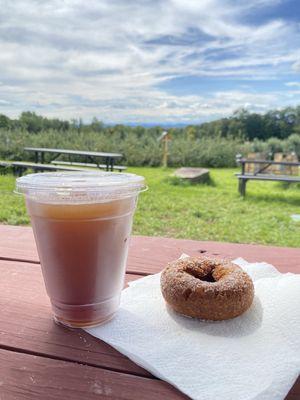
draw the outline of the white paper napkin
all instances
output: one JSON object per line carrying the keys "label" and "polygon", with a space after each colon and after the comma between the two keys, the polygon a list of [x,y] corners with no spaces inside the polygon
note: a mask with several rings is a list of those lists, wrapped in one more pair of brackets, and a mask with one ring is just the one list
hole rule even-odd
{"label": "white paper napkin", "polygon": [[263,263],[248,263],[242,259],[238,259],[234,262],[239,265],[252,277],[255,287],[255,298],[252,306],[245,314],[232,320],[217,322],[206,322],[181,316],[167,309],[160,291],[160,273],[133,282],[122,293],[121,308],[113,320],[99,327],[87,329],[90,334],[108,343],[154,375],[170,383],[192,398],[202,400],[280,400],[284,398],[297,378],[300,370],[300,275],[279,273],[273,266]]}

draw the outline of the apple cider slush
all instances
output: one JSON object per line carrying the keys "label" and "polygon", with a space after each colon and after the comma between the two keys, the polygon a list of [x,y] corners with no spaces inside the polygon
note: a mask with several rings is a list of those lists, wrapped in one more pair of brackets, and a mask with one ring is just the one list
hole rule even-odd
{"label": "apple cider slush", "polygon": [[55,321],[71,327],[82,327],[95,326],[112,318],[118,309],[121,291],[123,287],[130,234],[138,193],[145,188],[144,179],[136,175],[98,172],[74,172],[70,173],[45,173],[28,175],[17,179],[17,191],[25,194],[27,210],[30,216],[47,292],[50,298]]}

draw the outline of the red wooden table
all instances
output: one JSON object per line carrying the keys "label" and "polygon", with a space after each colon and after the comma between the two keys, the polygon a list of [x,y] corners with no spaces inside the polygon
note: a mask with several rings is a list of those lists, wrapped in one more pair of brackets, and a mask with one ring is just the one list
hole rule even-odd
{"label": "red wooden table", "polygon": [[[0,225],[0,400],[49,400],[59,399],[70,400],[85,400],[106,398],[110,399],[165,400],[185,399],[186,397],[170,385],[154,377],[109,346],[80,330],[71,330],[58,326],[52,321],[50,306],[45,291],[31,228]],[[249,261],[265,261],[273,264],[282,272],[300,273],[300,249],[260,246],[147,237],[133,237],[130,248],[126,278],[126,282],[160,271],[167,262],[178,257],[183,252],[193,255],[203,254],[234,258],[242,256]],[[290,400],[300,400],[300,378],[286,397]]]}

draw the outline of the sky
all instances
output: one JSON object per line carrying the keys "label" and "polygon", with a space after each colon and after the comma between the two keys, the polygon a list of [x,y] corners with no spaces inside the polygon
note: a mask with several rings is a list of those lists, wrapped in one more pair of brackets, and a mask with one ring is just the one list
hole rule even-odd
{"label": "sky", "polygon": [[95,117],[107,123],[154,124],[192,124],[227,116],[242,107],[255,112],[265,112],[270,109],[300,105],[300,0],[67,0],[0,0],[0,112],[15,118],[23,111],[30,110],[42,115],[67,119],[78,118],[88,121]]}

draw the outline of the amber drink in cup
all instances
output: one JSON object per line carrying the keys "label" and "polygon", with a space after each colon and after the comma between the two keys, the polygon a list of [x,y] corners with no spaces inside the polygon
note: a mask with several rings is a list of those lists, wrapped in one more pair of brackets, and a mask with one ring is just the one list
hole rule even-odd
{"label": "amber drink in cup", "polygon": [[133,174],[97,172],[66,172],[64,173],[43,173],[27,175],[17,179],[17,192],[25,195],[27,209],[30,216],[47,292],[51,302],[55,321],[71,327],[85,327],[98,325],[112,318],[118,309],[121,291],[123,287],[127,255],[133,217],[139,193],[145,189],[144,178]]}

